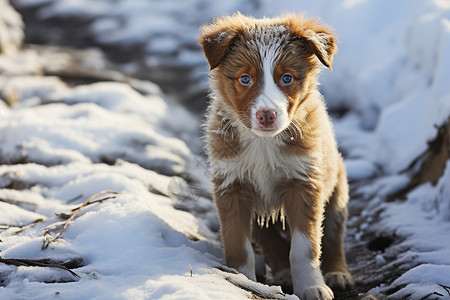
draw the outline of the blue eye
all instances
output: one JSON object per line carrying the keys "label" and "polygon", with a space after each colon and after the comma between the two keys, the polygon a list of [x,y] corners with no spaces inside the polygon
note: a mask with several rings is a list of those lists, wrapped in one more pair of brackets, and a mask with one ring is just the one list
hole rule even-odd
{"label": "blue eye", "polygon": [[251,77],[247,74],[245,74],[241,76],[240,79],[240,83],[244,85],[248,85],[251,84]]}
{"label": "blue eye", "polygon": [[282,83],[285,84],[289,84],[291,83],[293,79],[292,75],[288,74],[284,74],[282,77]]}

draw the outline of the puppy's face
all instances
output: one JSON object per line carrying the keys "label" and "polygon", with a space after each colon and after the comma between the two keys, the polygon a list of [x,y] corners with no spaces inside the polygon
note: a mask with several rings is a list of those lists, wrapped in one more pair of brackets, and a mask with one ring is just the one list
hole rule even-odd
{"label": "puppy's face", "polygon": [[276,19],[256,19],[239,15],[217,19],[215,24],[204,27],[200,42],[210,65],[215,92],[219,93],[222,99],[232,106],[239,120],[256,134],[260,136],[273,136],[283,131],[289,126],[294,115],[302,101],[316,85],[316,76],[318,69],[318,59],[330,67],[333,53],[335,49],[334,38],[324,27],[318,26],[316,21],[304,21],[302,17],[291,15]]}
{"label": "puppy's face", "polygon": [[270,26],[251,31],[244,32],[237,36],[217,70],[216,81],[217,87],[226,100],[230,101],[240,120],[256,134],[262,136],[273,136],[284,130],[288,126],[297,101],[304,92],[305,88],[303,85],[307,82],[306,78],[313,65],[308,58],[307,52],[302,43],[291,41],[285,26]]}

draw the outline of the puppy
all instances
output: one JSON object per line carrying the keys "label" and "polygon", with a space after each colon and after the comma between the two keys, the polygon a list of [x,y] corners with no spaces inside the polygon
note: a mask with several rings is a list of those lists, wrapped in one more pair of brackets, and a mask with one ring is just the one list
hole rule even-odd
{"label": "puppy", "polygon": [[353,280],[348,271],[343,246],[343,239],[347,212],[348,186],[345,169],[323,99],[317,89],[317,77],[321,64],[331,69],[333,55],[336,50],[335,38],[329,29],[316,20],[305,19],[299,15],[289,14],[281,17],[257,19],[237,14],[218,18],[212,23],[201,28],[200,43],[210,67],[211,101],[207,114],[206,129],[207,147],[214,188],[214,197],[219,216],[226,263],[255,281],[255,261],[252,243],[253,220],[257,219],[260,226],[269,225],[269,219],[281,221],[290,235],[290,247],[284,250],[281,239],[273,231],[260,238],[262,252],[271,263],[274,274],[283,273],[289,266],[294,292],[302,299],[333,299],[333,293],[330,287],[343,289],[353,285]]}

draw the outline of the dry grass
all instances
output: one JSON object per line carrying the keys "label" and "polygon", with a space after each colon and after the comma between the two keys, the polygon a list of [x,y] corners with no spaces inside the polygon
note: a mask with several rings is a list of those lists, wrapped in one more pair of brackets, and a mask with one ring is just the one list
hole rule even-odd
{"label": "dry grass", "polygon": [[61,269],[65,270],[69,272],[74,276],[78,278],[80,278],[80,276],[65,266],[60,264],[46,263],[39,260],[21,259],[5,259],[0,256],[0,263],[3,263],[9,265],[21,266],[32,267],[52,267]]}
{"label": "dry grass", "polygon": [[8,198],[0,197],[0,202],[4,202],[9,204],[18,205],[28,205],[36,207],[38,205],[32,202],[21,200],[14,199]]}
{"label": "dry grass", "polygon": [[[109,190],[107,191],[103,191],[96,194],[92,196],[88,199],[80,206],[72,210],[73,212],[71,215],[67,214],[56,214],[59,216],[64,218],[68,217],[68,220],[65,222],[63,227],[57,235],[53,238],[52,238],[48,235],[47,234],[44,238],[42,249],[44,250],[48,248],[49,244],[58,240],[60,236],[64,233],[69,224],[81,210],[83,208],[89,205],[102,202],[109,199],[114,199],[118,193],[119,192]],[[98,199],[94,201],[93,200],[99,197],[108,194],[113,194],[111,197],[111,195]]]}

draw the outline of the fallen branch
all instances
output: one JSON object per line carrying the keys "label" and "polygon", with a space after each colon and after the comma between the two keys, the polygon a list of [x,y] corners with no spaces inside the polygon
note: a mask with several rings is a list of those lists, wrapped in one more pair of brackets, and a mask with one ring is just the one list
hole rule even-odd
{"label": "fallen branch", "polygon": [[239,272],[234,269],[226,267],[226,268],[222,266],[216,266],[215,269],[216,269],[223,272],[234,274],[239,274]]}
{"label": "fallen branch", "polygon": [[263,290],[265,289],[259,289],[254,286],[248,285],[242,282],[242,281],[229,276],[230,277],[225,277],[225,280],[239,288],[251,293],[253,299],[285,299],[286,297],[284,293],[280,292],[268,292]]}
{"label": "fallen branch", "polygon": [[[90,202],[92,200],[102,195],[107,194],[118,194],[118,192],[112,191],[103,191],[94,195],[84,202],[81,206],[77,208],[70,218],[68,219],[63,228],[56,236],[55,239],[59,238],[66,229],[70,221],[80,212],[83,207],[87,206]],[[115,198],[115,196],[109,196],[111,197],[106,197],[110,199],[112,198]]]}
{"label": "fallen branch", "polygon": [[21,266],[32,267],[53,267],[57,268],[62,269],[69,272],[74,276],[78,278],[80,278],[80,276],[63,265],[59,264],[47,263],[37,260],[23,259],[5,259],[0,256],[0,263],[3,263],[9,265]]}
{"label": "fallen branch", "polygon": [[[430,296],[435,295],[440,296],[438,297],[442,297],[445,296],[440,293],[436,292],[431,292],[433,293],[430,293],[426,295],[419,299],[420,300],[425,300],[429,298]],[[436,299],[438,299],[437,297]]]}
{"label": "fallen branch", "polygon": [[268,289],[261,284],[248,280],[242,280],[242,278],[237,278],[235,275],[240,273],[235,270],[222,267],[218,266],[214,268],[220,272],[214,271],[214,273],[220,274],[223,278],[225,280],[237,287],[251,293],[253,299],[286,299],[286,295],[281,291],[281,288],[273,286]]}
{"label": "fallen branch", "polygon": [[0,198],[0,202],[4,202],[10,204],[18,205],[22,204],[34,206],[37,206],[37,204],[32,202],[22,200],[18,200],[9,198]]}
{"label": "fallen branch", "polygon": [[[59,233],[54,238],[50,240],[48,239],[44,239],[44,242],[42,248],[43,250],[48,248],[48,247],[51,242],[55,242],[65,231],[70,221],[74,219],[76,215],[80,212],[82,208],[90,204],[92,200],[100,196],[107,194],[114,194],[116,195],[120,193],[117,193],[119,192],[107,190],[109,191],[103,191],[96,194],[92,196],[88,199],[80,206],[77,209],[76,207],[74,212],[65,223],[63,227]],[[94,201],[93,203],[101,202],[106,200],[115,198],[117,196],[110,196]]]}
{"label": "fallen branch", "polygon": [[68,200],[67,203],[70,203],[76,201],[84,196],[80,194],[81,195],[78,195],[73,198]]}
{"label": "fallen branch", "polygon": [[438,285],[442,287],[448,294],[450,297],[450,286],[448,286],[441,284],[438,283]]}
{"label": "fallen branch", "polygon": [[20,226],[21,228],[14,232],[13,234],[16,235],[27,229],[31,228],[35,226],[40,223],[44,222],[46,220],[44,219],[38,219],[36,220],[31,223],[26,225]]}
{"label": "fallen branch", "polygon": [[[59,222],[56,222],[52,224],[43,229],[43,235],[46,236],[50,236],[50,232],[57,231],[64,226],[65,222],[63,221]],[[68,219],[70,217],[68,217],[64,219]]]}
{"label": "fallen branch", "polygon": [[12,227],[13,226],[1,224],[0,227],[0,229],[1,231],[6,230]]}
{"label": "fallen branch", "polygon": [[[84,203],[79,207],[72,209],[72,211],[76,211],[81,209],[83,207],[98,203],[102,203],[103,201],[116,198],[116,196],[109,196],[102,198],[88,203],[85,205]],[[118,193],[119,192],[109,191],[104,192],[107,193],[112,193],[117,195]]]}
{"label": "fallen branch", "polygon": [[3,231],[12,228],[19,228],[18,230],[12,233],[13,234],[15,235],[29,228],[33,227],[38,224],[45,221],[45,219],[38,219],[29,224],[21,225],[16,225],[0,224],[0,230]]}
{"label": "fallen branch", "polygon": [[[108,196],[103,198],[87,203],[89,204],[84,205],[84,204],[71,210],[73,212],[74,212],[82,208],[93,204],[100,203],[107,200],[116,198],[116,196]],[[73,213],[56,213],[55,215],[63,219],[69,219],[71,216],[72,218]]]}

